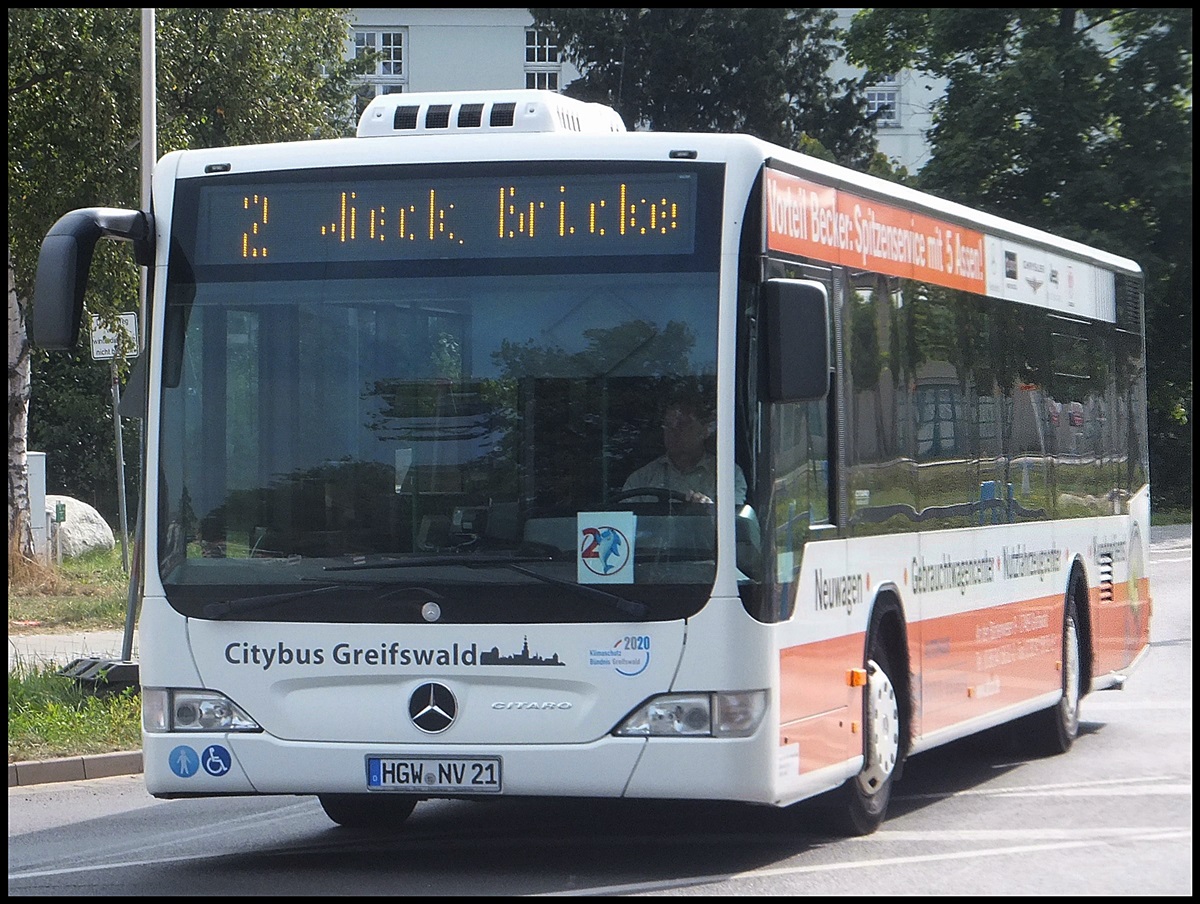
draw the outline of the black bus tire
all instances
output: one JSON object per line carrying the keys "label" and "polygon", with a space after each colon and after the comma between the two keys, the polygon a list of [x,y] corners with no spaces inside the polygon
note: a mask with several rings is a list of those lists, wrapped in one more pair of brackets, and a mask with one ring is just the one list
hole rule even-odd
{"label": "black bus tire", "polygon": [[348,828],[384,831],[399,829],[415,808],[418,798],[409,795],[377,794],[325,794],[317,796],[327,816],[338,825]]}
{"label": "black bus tire", "polygon": [[1051,756],[1069,751],[1078,734],[1082,679],[1081,669],[1082,653],[1073,583],[1065,601],[1062,634],[1061,698],[1056,704],[1033,715],[1030,726],[1030,738],[1034,751]]}
{"label": "black bus tire", "polygon": [[877,830],[885,818],[900,755],[902,732],[901,718],[891,661],[878,632],[873,632],[867,664],[867,680],[863,703],[863,739],[864,761],[861,771],[842,786],[835,798],[834,824],[841,834],[855,836],[868,835]]}

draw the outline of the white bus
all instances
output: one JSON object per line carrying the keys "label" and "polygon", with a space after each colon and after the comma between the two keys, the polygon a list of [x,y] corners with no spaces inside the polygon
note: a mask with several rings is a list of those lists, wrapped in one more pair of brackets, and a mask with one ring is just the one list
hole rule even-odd
{"label": "white bus", "polygon": [[[784,806],[828,792],[848,832],[874,831],[908,755],[1014,719],[1044,749],[1066,751],[1077,733],[1082,696],[1120,683],[1147,647],[1150,601],[1146,569],[1149,513],[1141,271],[1134,262],[745,136],[627,132],[612,110],[537,91],[381,95],[366,109],[355,138],[167,153],[155,168],[152,211],[92,209],[67,213],[46,237],[37,275],[33,340],[50,349],[75,343],[90,252],[100,236],[130,240],[151,273],[148,293],[140,663],[146,787],[157,798],[258,794],[316,795],[335,823],[396,827],[425,798],[516,796],[700,799]],[[682,395],[699,407],[707,503],[668,484],[631,488],[628,476],[664,451],[663,411]]]}

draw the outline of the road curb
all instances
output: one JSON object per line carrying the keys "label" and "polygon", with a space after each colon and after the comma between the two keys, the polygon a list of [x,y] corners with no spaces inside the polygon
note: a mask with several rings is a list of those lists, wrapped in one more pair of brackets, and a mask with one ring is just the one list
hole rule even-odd
{"label": "road curb", "polygon": [[139,774],[143,772],[142,752],[138,751],[116,752],[93,755],[66,757],[35,761],[9,763],[9,787],[82,780],[121,775]]}

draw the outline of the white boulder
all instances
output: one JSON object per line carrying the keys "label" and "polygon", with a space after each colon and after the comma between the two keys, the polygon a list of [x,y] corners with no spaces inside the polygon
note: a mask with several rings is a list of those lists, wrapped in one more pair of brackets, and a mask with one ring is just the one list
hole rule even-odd
{"label": "white boulder", "polygon": [[46,509],[53,518],[57,505],[61,503],[65,505],[65,521],[52,525],[52,537],[57,535],[57,542],[61,544],[61,553],[64,558],[76,557],[94,549],[113,549],[116,543],[114,532],[95,508],[86,503],[68,496],[46,494]]}

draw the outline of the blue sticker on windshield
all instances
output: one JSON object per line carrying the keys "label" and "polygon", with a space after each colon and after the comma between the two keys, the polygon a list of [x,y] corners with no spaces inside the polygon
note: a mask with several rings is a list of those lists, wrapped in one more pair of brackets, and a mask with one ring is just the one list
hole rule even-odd
{"label": "blue sticker on windshield", "polygon": [[636,516],[631,512],[579,512],[577,516],[578,543],[577,582],[583,584],[634,584],[633,560],[635,556]]}

